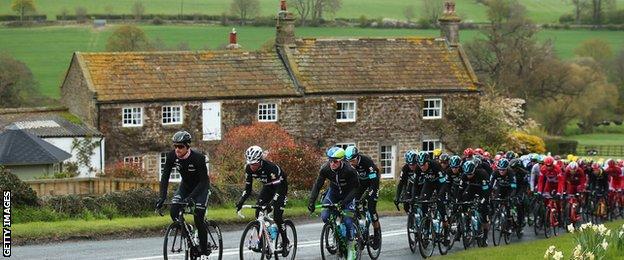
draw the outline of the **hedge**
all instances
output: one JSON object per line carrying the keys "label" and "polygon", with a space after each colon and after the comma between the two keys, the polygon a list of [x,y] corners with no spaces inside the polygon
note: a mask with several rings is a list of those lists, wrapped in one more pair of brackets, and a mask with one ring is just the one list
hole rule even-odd
{"label": "hedge", "polygon": [[[43,21],[47,20],[47,15],[43,14],[40,14],[36,15],[25,15],[23,20],[32,20]],[[0,22],[5,21],[20,21],[20,16],[18,15],[0,15]]]}
{"label": "hedge", "polygon": [[575,154],[578,145],[578,141],[572,140],[568,140],[559,138],[547,137],[548,138],[544,138],[544,143],[545,141],[547,151],[552,152],[550,153],[554,155],[569,154]]}

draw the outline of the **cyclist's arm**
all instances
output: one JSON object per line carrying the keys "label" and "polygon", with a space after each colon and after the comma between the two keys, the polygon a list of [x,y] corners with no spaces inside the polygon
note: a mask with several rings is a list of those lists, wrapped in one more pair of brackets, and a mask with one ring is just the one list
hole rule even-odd
{"label": "cyclist's arm", "polygon": [[252,175],[248,172],[246,170],[246,174],[245,189],[241,197],[237,203],[239,206],[243,204],[250,195],[252,190],[252,183],[253,179]]}
{"label": "cyclist's arm", "polygon": [[286,173],[282,171],[281,167],[277,166],[278,174],[278,176],[281,176],[278,182],[277,182],[273,185],[277,185],[276,190],[276,195],[273,200],[283,199],[286,197],[287,183],[287,177]]}
{"label": "cyclist's arm", "polygon": [[318,196],[319,192],[323,185],[325,180],[325,178],[322,172],[323,171],[320,171],[318,176],[314,185],[313,186],[309,200],[309,204],[314,204]]}
{"label": "cyclist's arm", "polygon": [[404,171],[402,171],[400,176],[399,183],[398,183],[395,197],[395,201],[397,201],[400,199],[403,189],[407,182],[407,177],[408,179],[407,173]]}
{"label": "cyclist's arm", "polygon": [[346,206],[349,202],[353,200],[358,193],[359,187],[360,189],[359,178],[357,177],[357,173],[354,169],[352,172],[342,172],[348,174],[346,180],[349,185],[353,187],[352,188],[342,201],[342,207]]}
{"label": "cyclist's arm", "polygon": [[197,172],[199,175],[199,182],[195,187],[191,193],[189,195],[190,198],[194,198],[202,192],[208,189],[210,184],[209,183],[208,173],[205,161],[205,156],[200,154],[199,153],[198,159],[194,162],[197,168]]}
{"label": "cyclist's arm", "polygon": [[160,182],[160,197],[164,199],[166,199],[167,195],[167,192],[171,171],[173,167],[174,158],[170,156],[173,153],[168,153],[166,157],[165,163]]}

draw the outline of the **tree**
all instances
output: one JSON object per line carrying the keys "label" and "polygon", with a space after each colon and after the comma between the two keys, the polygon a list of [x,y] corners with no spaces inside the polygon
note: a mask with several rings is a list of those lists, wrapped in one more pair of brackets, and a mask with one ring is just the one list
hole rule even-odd
{"label": "tree", "polygon": [[67,7],[63,7],[60,12],[61,18],[61,20],[66,20],[67,15],[69,15],[69,11]]}
{"label": "tree", "polygon": [[579,47],[574,50],[575,54],[581,57],[591,57],[596,61],[604,65],[612,58],[613,54],[609,43],[601,39],[590,39],[583,41]]}
{"label": "tree", "polygon": [[129,25],[124,25],[117,27],[109,38],[107,42],[106,51],[120,52],[141,51],[149,50],[150,48],[149,40],[144,31],[139,28],[135,26]]}
{"label": "tree", "polygon": [[38,103],[36,99],[40,96],[36,88],[37,84],[31,71],[24,63],[13,58],[5,54],[0,54],[0,107],[6,108],[11,107],[18,107],[27,106]]}
{"label": "tree", "polygon": [[317,25],[322,21],[324,13],[329,13],[333,15],[341,8],[342,4],[341,0],[307,0],[311,2],[311,21],[313,25]]}
{"label": "tree", "polygon": [[613,60],[610,67],[609,71],[611,75],[610,80],[612,82],[618,87],[619,93],[619,104],[618,111],[620,114],[624,114],[624,50],[620,50],[618,54]]}
{"label": "tree", "polygon": [[75,8],[75,13],[77,21],[81,23],[85,22],[87,19],[87,10],[86,8],[82,6],[79,6]]}
{"label": "tree", "polygon": [[141,20],[143,15],[145,11],[145,7],[141,1],[135,1],[132,7],[132,13],[136,21],[137,20]]}
{"label": "tree", "polygon": [[313,1],[311,0],[289,0],[288,2],[289,6],[293,7],[297,12],[300,18],[299,21],[301,25],[301,26],[305,26],[309,16],[310,16],[312,9],[313,5]]}
{"label": "tree", "polygon": [[405,18],[406,18],[407,22],[411,22],[411,21],[415,16],[414,6],[413,5],[409,5],[407,6],[406,6],[403,13]]}
{"label": "tree", "polygon": [[423,5],[422,14],[421,12],[422,17],[421,18],[428,22],[430,23],[428,24],[436,24],[438,19],[442,13],[443,11],[443,4],[442,0],[423,0]]}
{"label": "tree", "polygon": [[587,9],[589,5],[588,0],[570,0],[570,1],[574,6],[575,7],[574,12],[575,22],[576,24],[580,24],[581,23],[580,21],[582,12],[586,10]]}
{"label": "tree", "polygon": [[258,13],[260,8],[260,4],[259,0],[233,0],[231,6],[231,11],[233,15],[238,15],[240,18],[241,25],[244,25],[247,19],[255,17]]}
{"label": "tree", "polygon": [[35,12],[36,8],[33,0],[13,0],[11,7],[12,10],[16,12],[20,15],[20,21],[23,21],[23,18],[26,13]]}

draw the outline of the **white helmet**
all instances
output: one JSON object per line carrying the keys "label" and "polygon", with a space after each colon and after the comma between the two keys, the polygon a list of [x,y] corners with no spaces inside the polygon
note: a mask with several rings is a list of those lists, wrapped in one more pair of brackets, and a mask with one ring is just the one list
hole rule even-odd
{"label": "white helmet", "polygon": [[249,164],[257,163],[258,162],[262,159],[263,151],[261,147],[255,145],[250,147],[246,150],[245,155],[246,163]]}

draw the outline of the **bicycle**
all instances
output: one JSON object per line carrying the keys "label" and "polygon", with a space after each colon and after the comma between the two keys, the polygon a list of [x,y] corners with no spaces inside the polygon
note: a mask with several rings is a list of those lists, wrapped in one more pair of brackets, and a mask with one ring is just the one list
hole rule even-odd
{"label": "bicycle", "polygon": [[559,216],[560,214],[558,205],[559,199],[552,195],[553,193],[551,191],[551,196],[545,198],[545,203],[544,228],[544,236],[549,239],[551,231],[554,236],[558,236],[559,220]]}
{"label": "bicycle", "polygon": [[[329,216],[329,220],[324,224],[321,232],[320,245],[322,259],[324,260],[334,256],[340,259],[345,259],[348,257],[349,247],[349,242],[347,238],[347,231],[346,226],[343,222],[343,218],[349,215],[349,213],[339,209],[338,204],[321,204],[314,206],[317,208],[323,208],[332,211]],[[350,229],[353,241],[355,243],[354,247],[356,252],[355,259],[362,259],[363,237],[359,225],[354,222]],[[335,214],[336,210],[340,214]]]}
{"label": "bicycle", "polygon": [[493,243],[495,247],[501,244],[501,238],[506,243],[504,244],[509,244],[511,239],[511,234],[514,232],[514,230],[519,240],[521,237],[521,227],[519,226],[517,212],[515,206],[509,204],[512,200],[508,198],[506,199],[495,198],[491,200],[493,207],[495,211],[492,218],[492,233]]}
{"label": "bicycle", "polygon": [[622,191],[618,191],[614,190],[615,191],[610,191],[610,198],[609,202],[610,213],[609,215],[611,220],[615,220],[619,217],[624,217],[624,196],[622,193]]}
{"label": "bicycle", "polygon": [[[180,253],[184,252],[184,259],[196,259],[201,258],[201,252],[199,242],[198,233],[193,225],[185,222],[183,214],[193,214],[195,208],[194,204],[174,202],[176,203],[167,203],[164,205],[179,205],[184,207],[179,213],[177,220],[168,226],[164,237],[163,252],[163,258],[166,260],[172,257],[179,256]],[[206,220],[207,246],[209,253],[208,259],[222,259],[223,253],[223,247],[222,234],[220,229],[216,222],[210,220]],[[164,216],[162,209],[156,210],[159,215]],[[218,255],[211,255],[216,252]]]}
{"label": "bicycle", "polygon": [[[370,234],[370,228],[372,225],[372,217],[369,211],[368,206],[368,196],[358,202],[358,205],[355,216],[359,224],[359,227],[362,233],[363,239],[363,243],[362,248],[365,244],[369,257],[374,260],[378,258],[381,252],[382,239],[381,234],[381,226],[377,231],[378,237],[378,241],[375,241],[375,236]],[[364,193],[368,195],[368,191]]]}
{"label": "bicycle", "polygon": [[[406,200],[401,200],[400,203],[408,203],[411,205],[408,211],[407,228],[408,245],[412,253],[415,253],[418,245],[418,239],[420,236],[420,232],[419,232],[423,214],[419,204],[415,203],[415,201],[411,199]],[[400,211],[399,205],[395,205],[398,211]]]}
{"label": "bicycle", "polygon": [[592,195],[588,201],[588,210],[590,213],[592,222],[596,223],[600,223],[605,221],[608,217],[609,213],[608,206],[606,199],[605,193],[601,192],[592,192]]}
{"label": "bicycle", "polygon": [[532,215],[533,215],[533,227],[535,235],[538,236],[540,232],[540,231],[544,231],[545,216],[545,212],[546,206],[543,199],[542,198],[541,194],[536,194],[534,195]]}
{"label": "bicycle", "polygon": [[459,208],[460,219],[458,232],[460,233],[464,249],[469,249],[476,240],[478,246],[482,247],[486,246],[483,240],[483,232],[481,231],[482,225],[481,215],[478,210],[479,206],[479,197],[477,196],[474,200],[470,201],[460,202],[457,203],[457,207]]}
{"label": "bicycle", "polygon": [[[269,209],[272,207],[268,205],[243,205],[242,208],[249,208],[259,210],[257,219],[249,222],[246,226],[241,237],[239,248],[239,256],[241,260],[246,259],[268,259],[275,258],[276,260],[282,257],[285,259],[295,259],[297,247],[297,233],[293,222],[289,219],[285,219],[283,224],[290,242],[287,249],[282,248],[282,239],[278,230],[277,226],[271,216]],[[246,218],[239,210],[237,213],[240,218]]]}
{"label": "bicycle", "polygon": [[579,227],[580,222],[581,224],[583,213],[583,208],[579,202],[578,196],[579,198],[580,197],[580,193],[571,194],[567,195],[569,199],[565,202],[564,211],[562,215],[563,226],[566,227],[569,225],[571,225],[575,228]]}
{"label": "bicycle", "polygon": [[443,226],[441,215],[437,207],[434,207],[434,204],[438,203],[437,197],[429,200],[422,200],[416,203],[421,205],[421,207],[427,207],[427,211],[423,216],[421,224],[421,230],[418,243],[419,243],[419,249],[420,253],[423,258],[431,257],[437,244],[441,256],[447,254],[447,249],[444,239],[446,239],[445,235],[444,235],[446,227]]}

